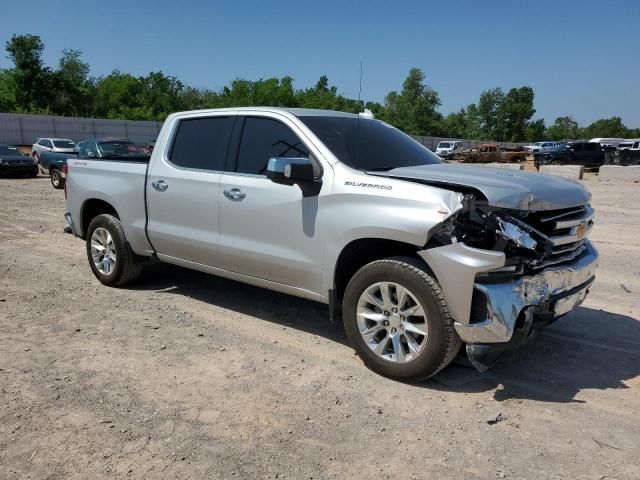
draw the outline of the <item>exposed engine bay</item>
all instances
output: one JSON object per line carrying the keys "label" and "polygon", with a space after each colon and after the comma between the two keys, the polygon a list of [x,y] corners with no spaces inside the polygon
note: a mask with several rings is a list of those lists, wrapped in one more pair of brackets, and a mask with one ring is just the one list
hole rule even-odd
{"label": "exposed engine bay", "polygon": [[505,266],[492,273],[510,273],[514,274],[531,272],[548,266],[570,261],[578,257],[585,250],[584,241],[592,226],[593,210],[589,205],[555,210],[531,211],[508,209],[490,206],[480,193],[465,193],[463,199],[461,208],[439,226],[433,234],[431,239],[432,245],[445,245],[457,242],[463,242],[470,247],[503,252],[506,257]]}

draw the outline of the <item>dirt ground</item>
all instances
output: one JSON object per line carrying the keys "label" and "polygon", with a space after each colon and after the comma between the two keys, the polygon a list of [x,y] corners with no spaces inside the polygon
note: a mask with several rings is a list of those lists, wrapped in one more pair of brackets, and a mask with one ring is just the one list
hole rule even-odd
{"label": "dirt ground", "polygon": [[[0,478],[67,479],[108,478],[260,478],[323,479],[362,478],[528,478],[640,479],[640,184],[601,183],[593,176],[586,180],[598,212],[593,237],[602,255],[597,281],[585,303],[520,350],[505,357],[486,375],[455,364],[425,384],[409,385],[385,379],[367,370],[347,345],[343,331],[329,324],[325,306],[171,266],[153,265],[136,285],[125,290],[102,287],[89,271],[83,242],[63,232],[64,193],[52,189],[48,179],[0,179]],[[490,425],[487,421],[499,415],[502,421]]]}

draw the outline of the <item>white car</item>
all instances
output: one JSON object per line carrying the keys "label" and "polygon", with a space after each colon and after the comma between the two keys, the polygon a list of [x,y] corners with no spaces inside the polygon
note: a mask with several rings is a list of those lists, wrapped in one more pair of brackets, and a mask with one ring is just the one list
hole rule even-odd
{"label": "white car", "polygon": [[558,142],[537,142],[530,145],[523,146],[524,150],[530,153],[542,152],[551,150],[558,146]]}
{"label": "white car", "polygon": [[74,153],[76,145],[73,140],[64,138],[39,138],[32,146],[32,157],[39,163],[39,156],[45,152],[68,153]]}
{"label": "white car", "polygon": [[463,141],[442,141],[437,144],[436,150],[436,154],[443,158],[447,158],[453,155],[455,151],[463,148]]}

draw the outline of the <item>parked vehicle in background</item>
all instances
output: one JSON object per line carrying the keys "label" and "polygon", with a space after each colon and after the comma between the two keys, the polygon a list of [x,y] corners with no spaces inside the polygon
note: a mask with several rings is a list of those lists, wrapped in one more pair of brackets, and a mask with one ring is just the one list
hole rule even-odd
{"label": "parked vehicle in background", "polygon": [[67,158],[77,158],[79,152],[75,151],[68,153],[44,152],[40,155],[39,165],[40,172],[45,175],[49,175],[53,188],[60,189],[64,188],[65,176],[64,167],[67,163]]}
{"label": "parked vehicle in background", "polygon": [[546,142],[537,142],[533,144],[524,146],[523,149],[529,153],[533,153],[543,151],[547,151],[552,150],[558,146],[558,142],[544,141]]}
{"label": "parked vehicle in background", "polygon": [[332,111],[255,107],[174,113],[166,119],[149,162],[111,155],[108,161],[68,160],[66,218],[74,234],[84,239],[88,262],[95,276],[105,285],[118,286],[133,281],[141,271],[141,260],[152,258],[329,304],[330,317],[342,320],[351,343],[366,364],[381,374],[406,380],[426,379],[451,363],[464,341],[471,361],[480,368],[498,352],[526,341],[536,329],[563,315],[582,302],[594,278],[598,255],[587,239],[594,216],[589,193],[581,184],[559,177],[443,163],[437,155],[397,129],[367,116]]}
{"label": "parked vehicle in background", "polygon": [[113,138],[99,138],[86,140],[79,144],[78,155],[78,159],[108,159],[115,158],[122,160],[129,158],[133,160],[148,159],[149,155],[140,147],[133,142],[127,139]]}
{"label": "parked vehicle in background", "polygon": [[67,153],[73,153],[76,146],[74,141],[70,139],[60,138],[39,138],[32,146],[32,156],[38,163],[41,156],[44,152]]}
{"label": "parked vehicle in background", "polygon": [[640,139],[634,139],[628,142],[629,146],[622,148],[619,146],[614,155],[613,161],[612,163],[616,165],[626,166],[635,165],[640,165]]}
{"label": "parked vehicle in background", "polygon": [[597,137],[599,138],[592,138],[592,139],[588,141],[592,143],[597,143],[601,145],[606,145],[616,147],[622,142],[625,140],[622,138],[603,138]]}
{"label": "parked vehicle in background", "polygon": [[526,161],[526,152],[521,148],[513,149],[503,148],[496,144],[482,144],[476,149],[467,150],[461,151],[456,154],[455,158],[464,163],[514,163]]}
{"label": "parked vehicle in background", "polygon": [[632,150],[640,150],[640,139],[628,139],[620,143],[617,148],[619,150],[629,149]]}
{"label": "parked vehicle in background", "polygon": [[581,165],[590,168],[598,168],[605,163],[605,151],[599,143],[581,141],[583,142],[571,142],[559,145],[556,149],[545,152],[538,152],[534,154],[534,164],[537,169],[542,165]]}
{"label": "parked vehicle in background", "polygon": [[4,144],[0,144],[0,174],[5,176],[10,175],[27,175],[33,177],[37,176],[38,171],[35,159],[31,158],[20,151],[17,147]]}
{"label": "parked vehicle in background", "polygon": [[64,153],[46,152],[41,155],[40,162],[40,168],[43,174],[49,174],[53,187],[57,189],[64,189],[65,181],[65,171],[63,167],[67,164],[67,159],[108,159],[115,155],[119,159],[130,158],[136,160],[141,158],[148,159],[150,155],[127,139],[107,138],[101,139],[90,139],[78,143],[74,152],[68,153]]}
{"label": "parked vehicle in background", "polygon": [[463,148],[463,141],[440,141],[436,148],[436,154],[445,159],[449,159],[454,157],[455,153]]}

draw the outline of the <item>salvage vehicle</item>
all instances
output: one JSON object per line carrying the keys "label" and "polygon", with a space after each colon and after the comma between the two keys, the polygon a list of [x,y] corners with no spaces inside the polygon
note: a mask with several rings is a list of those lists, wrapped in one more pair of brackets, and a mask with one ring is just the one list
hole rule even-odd
{"label": "salvage vehicle", "polygon": [[457,151],[463,148],[463,141],[442,141],[437,144],[436,150],[436,154],[444,159],[448,159],[453,158],[456,152]]}
{"label": "salvage vehicle", "polygon": [[594,215],[588,190],[575,181],[526,172],[447,164],[419,142],[371,115],[317,110],[249,107],[182,112],[170,115],[164,123],[150,161],[80,159],[68,161],[66,219],[74,235],[84,239],[88,263],[97,279],[106,286],[123,286],[137,279],[144,261],[154,259],[329,304],[329,319],[342,322],[351,343],[366,365],[383,375],[408,381],[427,379],[449,364],[464,344],[471,363],[484,370],[500,352],[525,342],[539,328],[568,313],[583,301],[594,279],[599,254],[588,239]]}
{"label": "salvage vehicle", "polygon": [[513,163],[526,161],[526,153],[522,148],[514,149],[503,148],[496,144],[482,144],[477,149],[465,150],[457,153],[454,157],[458,160],[465,163]]}
{"label": "salvage vehicle", "polygon": [[43,153],[47,152],[62,153],[73,153],[76,146],[75,142],[73,140],[64,138],[38,138],[32,146],[32,156],[38,163]]}
{"label": "salvage vehicle", "polygon": [[582,141],[580,142],[570,142],[559,145],[556,149],[545,152],[539,152],[534,154],[534,164],[537,169],[542,165],[581,165],[590,168],[597,169],[605,163],[605,151],[599,143]]}
{"label": "salvage vehicle", "polygon": [[27,175],[32,177],[36,177],[38,172],[36,161],[32,158],[20,151],[17,147],[4,144],[0,144],[0,175],[6,176],[11,175]]}

